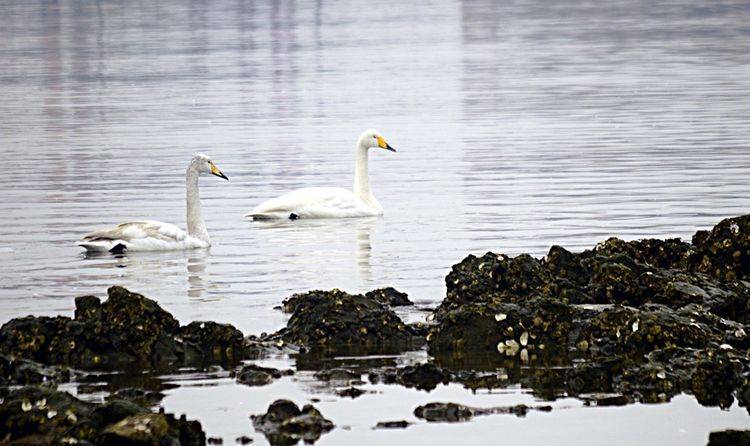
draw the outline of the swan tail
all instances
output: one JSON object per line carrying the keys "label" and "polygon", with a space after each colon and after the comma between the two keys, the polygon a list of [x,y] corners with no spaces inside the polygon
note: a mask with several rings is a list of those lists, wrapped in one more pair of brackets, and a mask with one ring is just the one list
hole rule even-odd
{"label": "swan tail", "polygon": [[108,252],[117,254],[122,253],[128,248],[123,242],[114,240],[90,240],[84,239],[77,242],[78,246],[85,248],[87,252],[100,253]]}

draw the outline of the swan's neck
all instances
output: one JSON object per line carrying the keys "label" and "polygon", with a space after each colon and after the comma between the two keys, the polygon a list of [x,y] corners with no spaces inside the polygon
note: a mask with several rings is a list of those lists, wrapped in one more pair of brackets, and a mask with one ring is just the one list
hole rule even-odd
{"label": "swan's neck", "polygon": [[188,168],[186,176],[187,204],[187,221],[188,235],[199,239],[207,243],[211,243],[206,229],[201,210],[198,181],[199,175],[197,171],[192,168]]}
{"label": "swan's neck", "polygon": [[373,197],[371,191],[369,182],[368,165],[368,148],[366,147],[360,142],[357,147],[356,157],[356,162],[353,193],[358,197],[367,203]]}

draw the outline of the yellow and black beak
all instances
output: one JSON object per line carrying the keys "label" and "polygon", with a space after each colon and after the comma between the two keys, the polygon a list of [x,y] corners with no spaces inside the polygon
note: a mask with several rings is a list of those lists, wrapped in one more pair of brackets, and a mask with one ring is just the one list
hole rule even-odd
{"label": "yellow and black beak", "polygon": [[378,144],[379,147],[393,152],[397,151],[387,143],[383,137],[379,136],[377,136],[377,140]]}
{"label": "yellow and black beak", "polygon": [[217,176],[226,180],[229,180],[229,178],[222,173],[212,162],[211,165],[211,173],[216,176]]}

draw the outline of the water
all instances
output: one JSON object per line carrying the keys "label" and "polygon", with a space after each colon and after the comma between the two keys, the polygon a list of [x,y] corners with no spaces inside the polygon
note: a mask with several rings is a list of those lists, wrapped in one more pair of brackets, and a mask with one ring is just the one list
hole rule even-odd
{"label": "water", "polygon": [[[0,1],[0,147],[4,165],[0,191],[0,316],[71,314],[74,295],[103,294],[108,285],[120,284],[154,298],[183,322],[206,319],[232,323],[247,333],[277,330],[286,320],[274,307],[291,292],[334,287],[357,292],[391,284],[425,305],[435,305],[444,295],[443,276],[468,253],[499,252],[544,255],[552,243],[579,250],[607,237],[687,237],[725,217],[748,213],[750,182],[750,4],[742,1],[616,2],[401,2],[42,2]],[[594,410],[575,408],[525,418],[487,417],[459,426],[417,425],[399,433],[369,430],[382,418],[408,417],[417,400],[447,399],[486,406],[529,398],[521,388],[502,396],[476,395],[451,387],[432,394],[393,388],[349,402],[327,394],[320,410],[351,430],[337,430],[319,443],[416,441],[427,436],[446,440],[501,431],[509,438],[533,443],[554,437],[571,443],[585,433],[598,440],[633,444],[653,439],[629,430],[654,422],[648,429],[664,444],[703,444],[709,429],[749,425],[743,409],[707,409],[684,396],[667,405]],[[193,151],[207,152],[232,181],[201,179],[204,214],[214,245],[211,250],[86,258],[73,243],[86,231],[132,219],[152,218],[184,226],[184,170]],[[371,152],[371,182],[386,214],[380,219],[264,224],[243,220],[242,215],[265,199],[300,186],[350,186],[353,175],[354,143],[361,130],[377,127],[399,153]],[[312,392],[296,377],[262,389],[239,388],[228,379],[203,377],[198,385],[170,390],[164,406],[200,418],[209,432],[232,442],[236,432],[252,433],[246,415],[285,395],[303,402]]]}

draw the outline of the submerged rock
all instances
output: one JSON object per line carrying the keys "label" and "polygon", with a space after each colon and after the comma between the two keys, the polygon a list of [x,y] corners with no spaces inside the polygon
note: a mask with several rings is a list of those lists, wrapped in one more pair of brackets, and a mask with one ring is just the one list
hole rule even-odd
{"label": "submerged rock", "polygon": [[11,320],[0,328],[0,351],[16,357],[26,358],[46,364],[62,364],[84,369],[110,369],[134,366],[149,367],[167,365],[178,362],[184,363],[234,361],[244,357],[242,334],[232,326],[210,322],[195,322],[181,328],[175,318],[159,306],[155,301],[121,287],[115,286],[108,289],[109,298],[104,302],[93,296],[83,296],[76,298],[75,318],[59,317],[52,318],[30,316]]}
{"label": "submerged rock", "polygon": [[326,419],[311,405],[305,405],[301,410],[294,402],[287,400],[277,400],[269,406],[266,414],[251,416],[255,429],[263,433],[272,445],[293,445],[303,440],[307,443],[313,443],[319,439],[322,434],[331,430],[334,426],[332,422]]}
{"label": "submerged rock", "polygon": [[454,422],[467,421],[475,416],[481,415],[500,414],[512,414],[521,417],[525,416],[528,412],[534,410],[548,412],[552,410],[551,406],[528,406],[524,405],[508,406],[488,408],[475,408],[453,403],[429,403],[423,406],[419,406],[413,411],[416,417],[424,419],[429,422]]}
{"label": "submerged rock", "polygon": [[393,311],[377,301],[361,295],[352,295],[335,289],[330,291],[312,291],[295,297],[294,311],[285,328],[278,332],[275,336],[287,342],[312,349],[333,352],[383,353],[400,351],[406,348],[412,340],[412,333]]}
{"label": "submerged rock", "polygon": [[249,364],[242,367],[236,375],[237,382],[250,386],[260,386],[268,384],[284,376],[288,376],[294,373],[292,370],[281,370],[273,368],[262,367],[254,364]]}
{"label": "submerged rock", "polygon": [[404,420],[398,421],[384,421],[378,422],[374,428],[377,429],[401,429],[406,428],[412,424]]}

